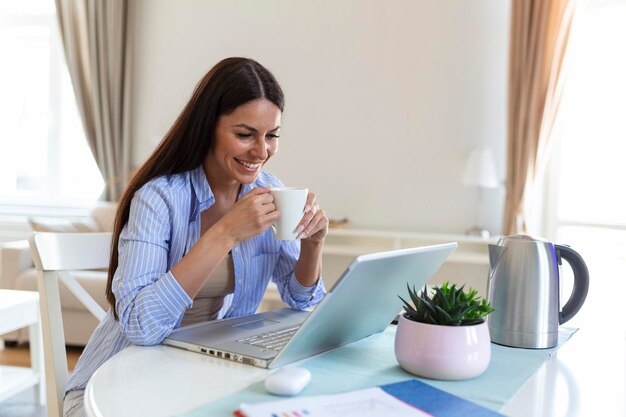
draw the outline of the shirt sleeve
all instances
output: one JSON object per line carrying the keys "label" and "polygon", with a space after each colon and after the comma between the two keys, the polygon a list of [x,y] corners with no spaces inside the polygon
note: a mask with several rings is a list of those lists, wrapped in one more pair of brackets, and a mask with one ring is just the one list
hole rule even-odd
{"label": "shirt sleeve", "polygon": [[133,343],[139,345],[152,345],[160,343],[178,324],[185,311],[193,302],[168,269],[168,261],[170,234],[172,226],[166,201],[162,192],[148,185],[137,192],[132,200],[128,222],[120,234],[118,252],[119,260],[113,281],[113,290],[116,300],[116,307],[122,332]]}
{"label": "shirt sleeve", "polygon": [[325,290],[322,277],[320,276],[316,284],[310,287],[306,287],[300,284],[297,279],[294,272],[294,267],[300,253],[300,241],[284,241],[281,246],[279,257],[273,276],[273,280],[276,284],[282,300],[292,308],[302,310],[315,305],[321,301],[325,294]]}

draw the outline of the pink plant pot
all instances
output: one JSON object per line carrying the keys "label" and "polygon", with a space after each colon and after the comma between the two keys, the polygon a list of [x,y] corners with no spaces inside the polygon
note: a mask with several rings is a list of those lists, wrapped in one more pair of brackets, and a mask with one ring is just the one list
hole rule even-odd
{"label": "pink plant pot", "polygon": [[396,332],[395,341],[395,355],[401,367],[408,372],[415,375],[433,379],[450,380],[459,380],[473,378],[484,372],[488,366],[491,358],[491,344],[488,326],[486,321],[480,324],[468,326],[445,326],[428,324],[412,321],[401,315]]}

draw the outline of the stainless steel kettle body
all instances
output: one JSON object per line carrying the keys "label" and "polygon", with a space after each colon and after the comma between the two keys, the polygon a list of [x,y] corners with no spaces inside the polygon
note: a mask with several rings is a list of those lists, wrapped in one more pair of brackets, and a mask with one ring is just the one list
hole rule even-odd
{"label": "stainless steel kettle body", "polygon": [[[556,245],[544,240],[540,240],[524,235],[515,235],[501,238],[496,245],[489,245],[490,265],[488,283],[488,300],[496,310],[487,317],[492,342],[504,345],[525,348],[549,348],[558,345],[558,326],[572,318],[583,305],[588,291],[589,279],[588,269],[582,258],[577,252],[566,246]],[[574,285],[571,296],[559,312],[559,266],[561,259],[565,259],[572,268],[574,275]]]}

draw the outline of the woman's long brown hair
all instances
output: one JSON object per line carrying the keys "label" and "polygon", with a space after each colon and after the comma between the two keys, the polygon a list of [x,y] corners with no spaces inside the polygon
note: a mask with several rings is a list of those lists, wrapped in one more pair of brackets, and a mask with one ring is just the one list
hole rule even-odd
{"label": "woman's long brown hair", "polygon": [[159,176],[176,174],[194,169],[201,165],[214,144],[215,129],[219,116],[228,114],[244,103],[261,98],[265,98],[271,101],[282,111],[284,107],[284,98],[282,90],[273,75],[265,68],[254,60],[234,57],[225,59],[216,64],[198,83],[189,101],[161,142],[147,160],[133,176],[119,201],[114,223],[110,260],[106,290],[106,297],[111,306],[114,318],[119,319],[116,309],[116,300],[112,290],[112,281],[118,266],[118,242],[122,230],[128,221],[131,203],[135,192],[151,180]]}

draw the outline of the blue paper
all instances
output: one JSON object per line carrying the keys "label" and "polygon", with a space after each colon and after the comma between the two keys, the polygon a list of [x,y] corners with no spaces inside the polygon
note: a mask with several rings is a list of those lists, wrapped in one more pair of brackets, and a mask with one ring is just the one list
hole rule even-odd
{"label": "blue paper", "polygon": [[450,394],[415,379],[408,381],[385,385],[379,387],[384,391],[406,403],[411,405],[435,417],[495,417],[503,415],[464,399]]}

